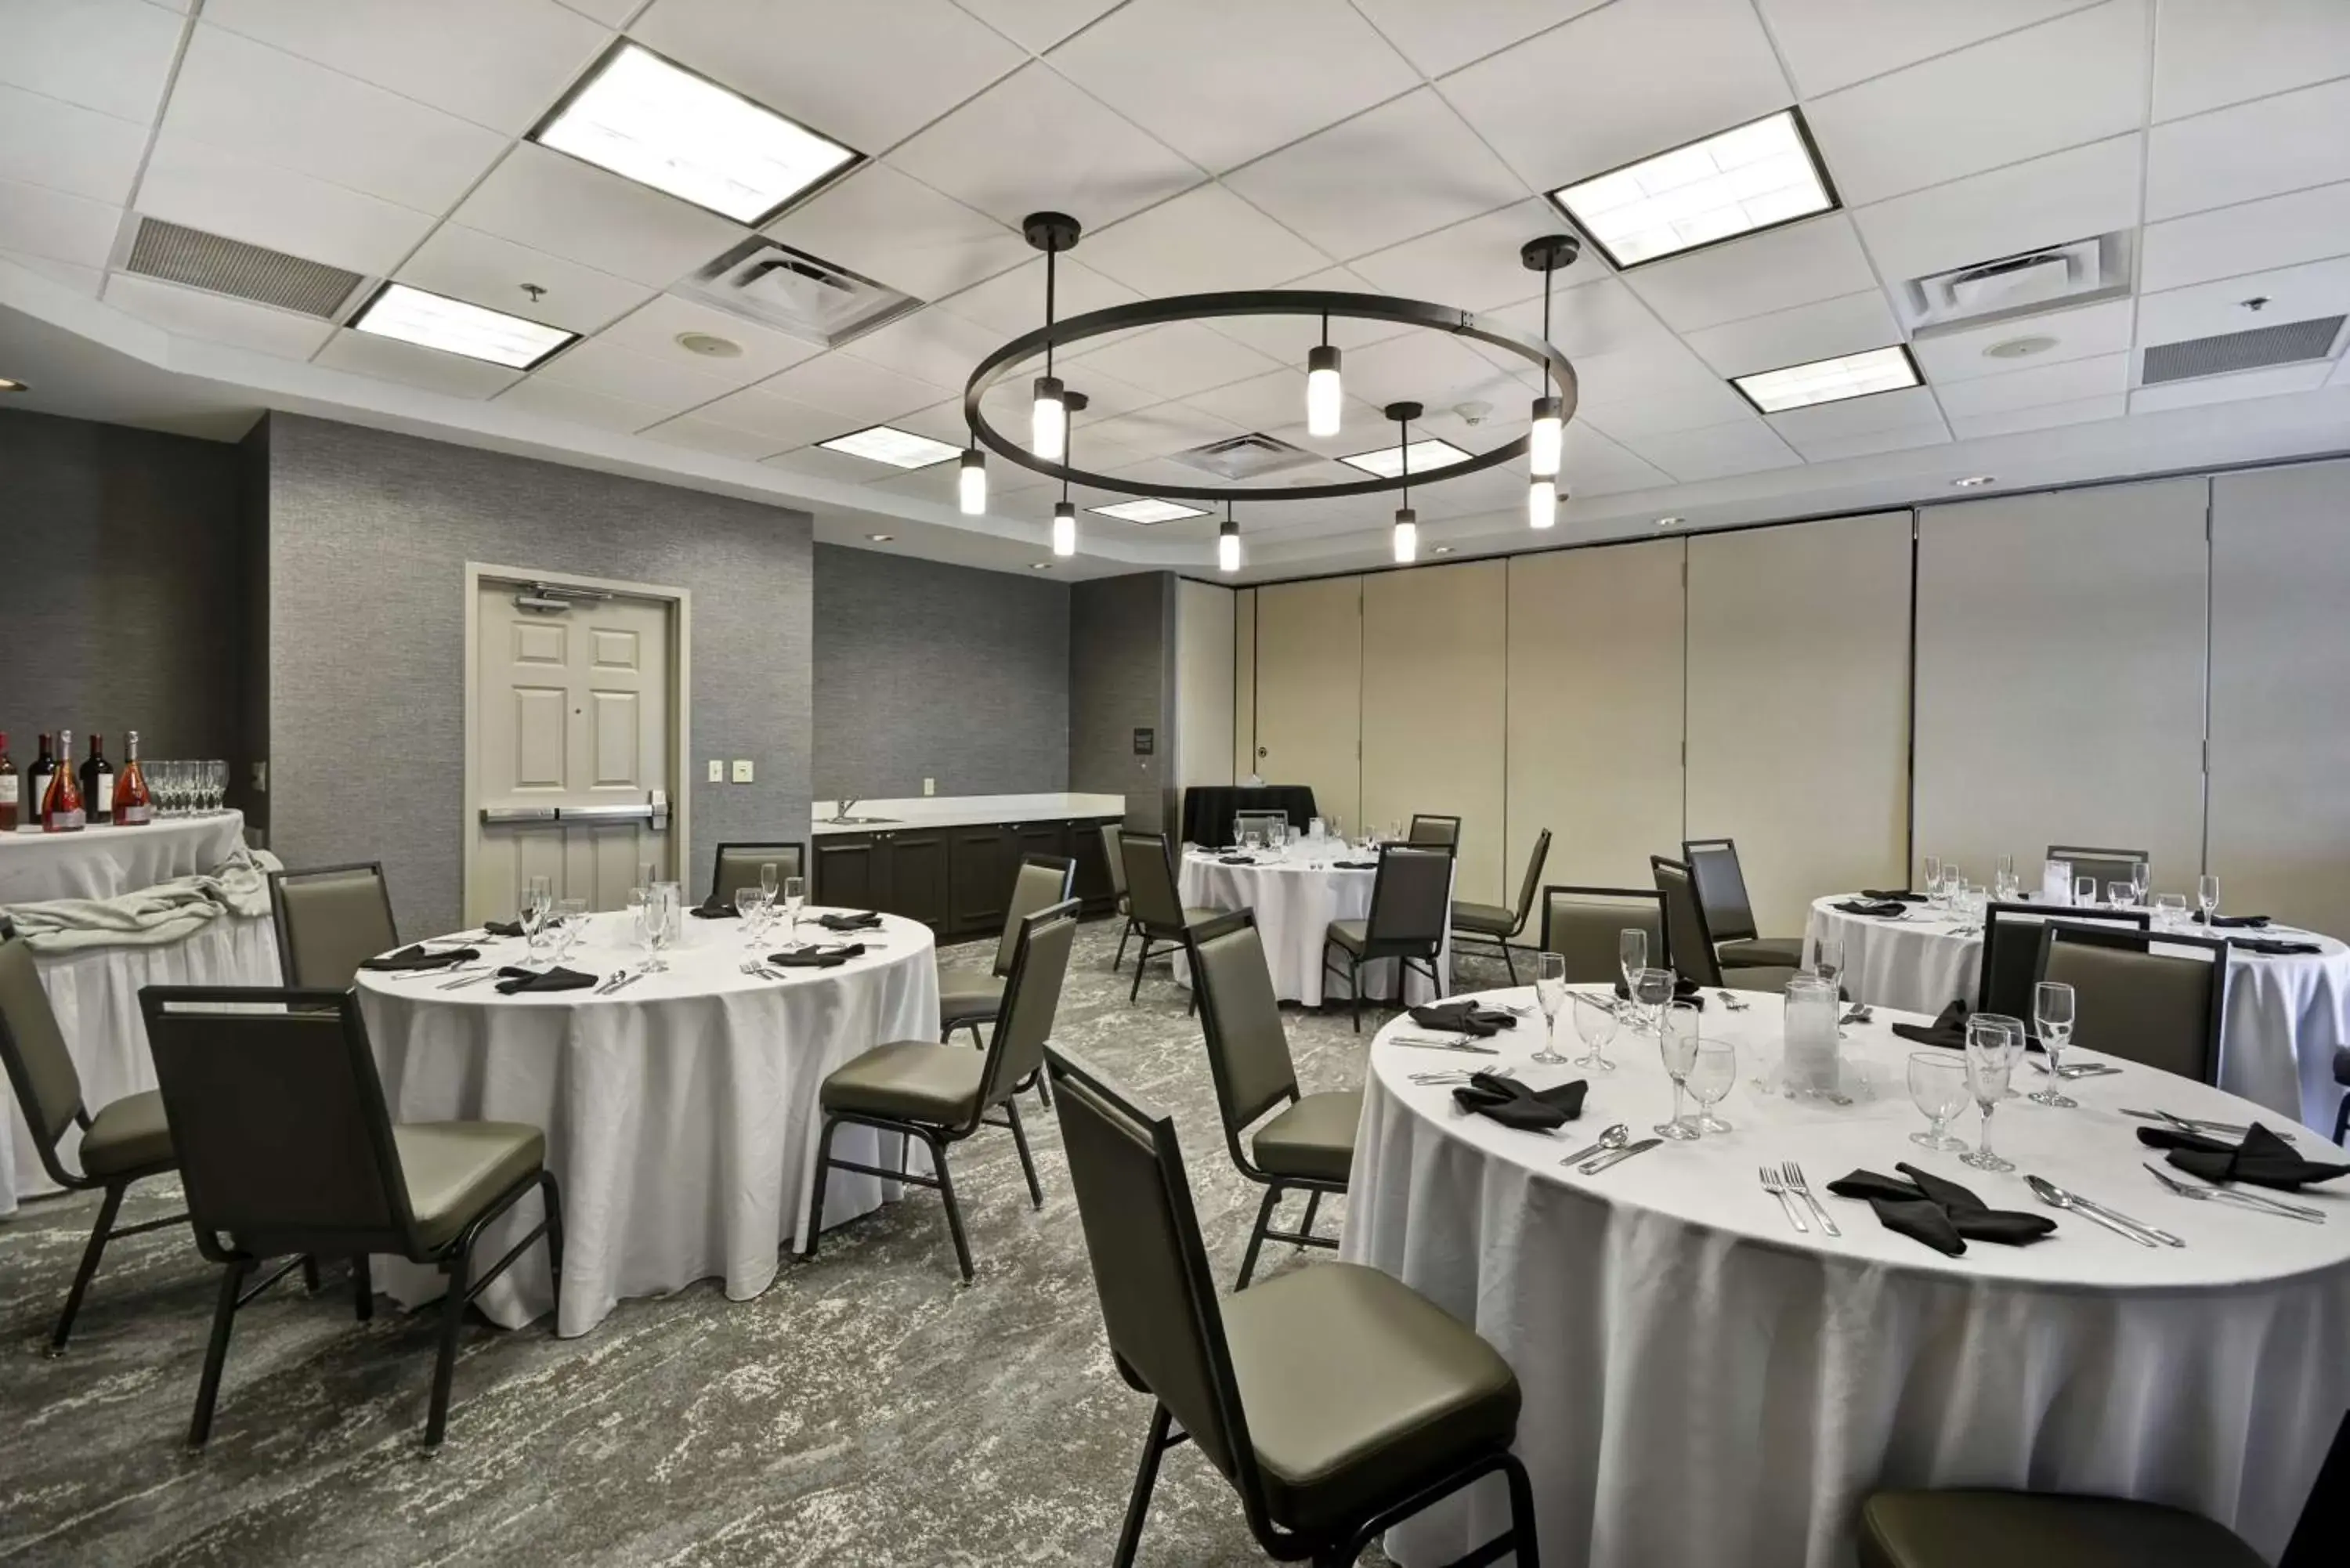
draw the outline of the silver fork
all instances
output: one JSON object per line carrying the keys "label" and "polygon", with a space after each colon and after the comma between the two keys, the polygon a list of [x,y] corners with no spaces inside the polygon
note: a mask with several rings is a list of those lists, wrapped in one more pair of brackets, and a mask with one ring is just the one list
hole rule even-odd
{"label": "silver fork", "polygon": [[1783,1163],[1783,1175],[1786,1185],[1810,1207],[1826,1234],[1832,1237],[1841,1237],[1840,1229],[1810,1189],[1798,1163],[1792,1160]]}
{"label": "silver fork", "polygon": [[1731,1011],[1747,1011],[1751,1004],[1736,999],[1733,992],[1726,989],[1721,989],[1717,993],[1723,1004]]}
{"label": "silver fork", "polygon": [[[1466,1083],[1480,1073],[1464,1070],[1440,1070],[1411,1074],[1411,1081],[1418,1085],[1444,1085]],[[1506,1064],[1482,1071],[1482,1075],[1501,1078],[1514,1078],[1514,1067]]]}
{"label": "silver fork", "polygon": [[2323,1210],[2230,1189],[2193,1185],[2178,1180],[2150,1163],[2145,1163],[2145,1168],[2171,1191],[2199,1200],[2223,1200],[2251,1210],[2315,1223],[2324,1223],[2325,1216]]}
{"label": "silver fork", "polygon": [[1797,1231],[1808,1233],[1810,1228],[1796,1207],[1781,1173],[1769,1166],[1760,1168],[1762,1184],[1766,1190],[1778,1199],[1784,1213]]}

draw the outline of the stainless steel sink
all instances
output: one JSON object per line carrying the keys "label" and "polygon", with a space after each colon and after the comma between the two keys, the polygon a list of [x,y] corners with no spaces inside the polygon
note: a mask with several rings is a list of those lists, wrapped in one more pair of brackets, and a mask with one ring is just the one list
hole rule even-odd
{"label": "stainless steel sink", "polygon": [[845,815],[818,820],[821,826],[875,826],[898,825],[899,820],[877,816],[851,815]]}

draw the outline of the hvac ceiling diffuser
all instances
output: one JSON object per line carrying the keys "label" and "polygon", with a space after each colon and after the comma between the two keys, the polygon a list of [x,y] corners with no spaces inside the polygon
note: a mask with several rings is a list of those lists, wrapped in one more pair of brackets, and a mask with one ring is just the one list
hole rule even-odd
{"label": "hvac ceiling diffuser", "polygon": [[2149,347],[2145,352],[2141,384],[2147,386],[2325,358],[2346,317],[2336,315]]}
{"label": "hvac ceiling diffuser", "polygon": [[151,218],[141,218],[125,271],[322,318],[331,318],[364,279],[360,275],[283,253]]}

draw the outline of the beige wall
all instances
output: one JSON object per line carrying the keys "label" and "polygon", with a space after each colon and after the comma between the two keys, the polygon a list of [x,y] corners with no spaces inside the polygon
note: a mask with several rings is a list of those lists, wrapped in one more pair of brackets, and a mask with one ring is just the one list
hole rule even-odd
{"label": "beige wall", "polygon": [[1462,822],[1455,870],[1455,897],[1481,902],[1501,902],[1503,870],[1507,566],[1496,561],[1373,575],[1363,579],[1363,705],[1361,718],[1361,814],[1367,822],[1403,826],[1416,814],[1459,815]]}
{"label": "beige wall", "polygon": [[1180,578],[1175,581],[1174,734],[1170,738],[1178,791],[1202,784],[1231,784],[1234,780],[1231,738],[1234,725],[1234,592],[1222,587]]}

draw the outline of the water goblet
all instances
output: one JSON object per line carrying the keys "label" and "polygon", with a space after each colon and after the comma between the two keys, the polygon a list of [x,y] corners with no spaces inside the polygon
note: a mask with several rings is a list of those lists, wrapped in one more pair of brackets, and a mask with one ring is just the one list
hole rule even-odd
{"label": "water goblet", "polygon": [[1737,1070],[1736,1052],[1731,1043],[1721,1038],[1700,1037],[1696,1042],[1692,1064],[1688,1075],[1689,1089],[1700,1107],[1692,1126],[1701,1134],[1721,1134],[1734,1130],[1731,1125],[1712,1114],[1712,1107],[1721,1102],[1734,1085]]}
{"label": "water goblet", "polygon": [[1965,1062],[1943,1051],[1912,1052],[1908,1062],[1908,1085],[1913,1105],[1929,1119],[1929,1129],[1909,1135],[1910,1141],[1932,1150],[1951,1152],[1964,1151],[1969,1146],[1946,1132],[1949,1121],[1969,1102],[1969,1092]]}
{"label": "water goblet", "polygon": [[2150,880],[2150,866],[2145,858],[2132,860],[2130,879],[2131,901],[2134,907],[2144,907]]}
{"label": "water goblet", "polygon": [[760,888],[745,887],[736,889],[733,901],[735,909],[742,919],[745,937],[743,945],[746,950],[757,947],[762,932],[761,914],[763,910],[764,895]]}
{"label": "water goblet", "polygon": [[1977,1014],[1969,1020],[1965,1051],[1965,1071],[1968,1090],[1981,1116],[1982,1127],[1978,1147],[1960,1156],[1961,1162],[1974,1168],[1992,1172],[2012,1172],[2014,1164],[1992,1151],[1991,1124],[1994,1110],[2007,1092],[2012,1065],[2009,1034],[1993,1015]]}
{"label": "water goblet", "polygon": [[588,924],[588,900],[584,898],[565,898],[555,901],[554,915],[558,941],[554,962],[564,962],[584,940]]}
{"label": "water goblet", "polygon": [[801,911],[806,902],[806,879],[799,877],[788,877],[783,879],[783,900],[789,921],[791,943],[797,944]]}
{"label": "water goblet", "polygon": [[[1675,1088],[1672,1118],[1652,1128],[1659,1137],[1679,1141],[1692,1141],[1700,1137],[1698,1130],[1688,1122],[1684,1107],[1689,1075],[1696,1059],[1699,1041],[1698,1009],[1689,1004],[1667,1002],[1659,1011],[1659,1054]],[[1671,971],[1643,971],[1644,983],[1649,974]]]}
{"label": "water goblet", "polygon": [[2178,893],[2160,893],[2155,895],[2153,906],[2155,925],[2158,929],[2175,931],[2184,923],[2187,907],[2185,895]]}
{"label": "water goblet", "polygon": [[1632,1001],[1644,1011],[1641,1023],[1635,1026],[1644,1033],[1654,1033],[1661,1030],[1663,1011],[1671,1004],[1676,991],[1677,974],[1672,969],[1650,967],[1636,971],[1630,990]]}
{"label": "water goblet", "polygon": [[2054,1108],[2075,1108],[2077,1102],[2061,1093],[2062,1053],[2074,1028],[2075,1002],[2074,988],[2065,982],[2040,981],[2034,987],[2034,1021],[2047,1057],[2049,1087],[2028,1096],[2033,1102]]}
{"label": "water goblet", "polygon": [[1980,1012],[1975,1017],[1989,1021],[1986,1027],[1996,1027],[2007,1041],[2011,1074],[2009,1085],[2001,1096],[2002,1100],[2021,1099],[2022,1096],[2013,1085],[2013,1074],[2020,1069],[2027,1050],[2027,1033],[2022,1018],[1992,1012]]}
{"label": "water goblet", "polygon": [[2126,881],[2108,881],[2106,886],[2106,904],[2116,909],[2127,908],[2131,900],[2132,891],[2131,884]]}
{"label": "water goblet", "polygon": [[1555,1033],[1558,1013],[1565,1002],[1565,958],[1561,954],[1545,951],[1536,954],[1537,967],[1535,988],[1536,999],[1544,1022],[1544,1035],[1542,1046],[1533,1054],[1532,1061],[1546,1064],[1566,1064],[1567,1059],[1555,1049]]}
{"label": "water goblet", "polygon": [[1604,1047],[1615,1038],[1619,1022],[1617,1013],[1601,1000],[1578,993],[1572,993],[1577,1005],[1574,1010],[1576,1032],[1586,1050],[1571,1064],[1587,1071],[1612,1072],[1617,1065],[1604,1056]]}
{"label": "water goblet", "polygon": [[2220,899],[2220,883],[2218,876],[2206,874],[2199,877],[2196,900],[2207,928],[2218,911]]}

